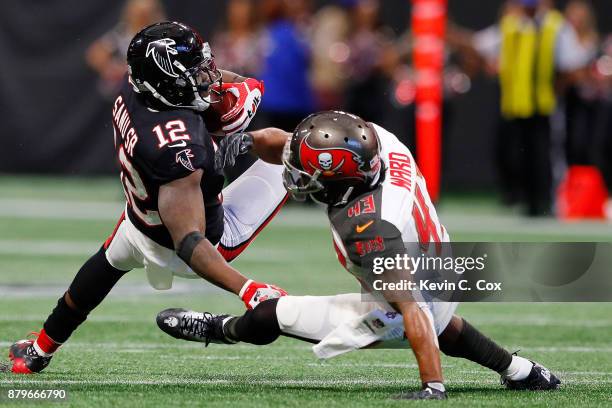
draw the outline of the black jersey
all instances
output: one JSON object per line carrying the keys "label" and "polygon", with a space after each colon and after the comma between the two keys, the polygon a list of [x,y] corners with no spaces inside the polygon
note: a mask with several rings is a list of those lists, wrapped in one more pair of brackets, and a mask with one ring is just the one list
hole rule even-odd
{"label": "black jersey", "polygon": [[362,282],[367,283],[373,277],[370,273],[373,257],[393,257],[406,251],[403,241],[402,235],[397,226],[382,218],[381,214],[382,194],[382,185],[378,185],[377,189],[353,198],[348,204],[342,207],[328,207],[328,215],[332,228],[333,240],[337,254],[342,265]]}
{"label": "black jersey", "polygon": [[218,243],[223,231],[223,211],[220,194],[224,184],[224,175],[214,170],[214,144],[206,129],[201,115],[191,109],[170,109],[157,111],[149,107],[140,95],[135,92],[126,77],[119,94],[114,103],[112,113],[116,150],[121,168],[121,178],[127,202],[127,215],[132,223],[144,234],[159,244],[172,249],[173,242],[167,229],[160,218],[158,207],[159,186],[187,176],[198,169],[203,169],[202,186],[206,216],[206,237],[214,244]]}

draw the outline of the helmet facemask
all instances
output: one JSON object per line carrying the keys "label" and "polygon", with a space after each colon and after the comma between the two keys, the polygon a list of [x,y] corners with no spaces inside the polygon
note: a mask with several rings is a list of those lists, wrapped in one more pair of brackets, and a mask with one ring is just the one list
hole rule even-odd
{"label": "helmet facemask", "polygon": [[216,66],[210,47],[208,43],[204,43],[202,50],[202,61],[193,67],[188,69],[181,64],[178,60],[174,60],[174,66],[181,72],[175,82],[178,89],[183,88],[187,94],[192,94],[194,99],[187,105],[173,104],[158,94],[157,98],[167,105],[180,108],[190,108],[199,111],[203,111],[207,109],[211,103],[215,103],[221,101],[220,92],[216,89],[220,89],[222,84],[222,74]]}
{"label": "helmet facemask", "polygon": [[[146,53],[136,58],[134,62],[139,70],[135,71],[132,66],[128,65],[129,80],[136,92],[148,94],[165,105],[175,108],[186,108],[198,111],[205,111],[211,103],[215,103],[221,101],[221,94],[219,90],[222,84],[222,73],[216,66],[209,43],[199,42],[201,49],[197,53],[181,57],[177,57],[179,45],[172,39],[163,39],[148,43]],[[151,62],[148,68],[142,68],[151,57],[155,62],[160,71],[161,78],[157,80],[152,80],[143,73],[143,69],[157,69]],[[155,50],[151,44],[159,43],[165,45],[169,60],[162,57],[156,59]],[[163,56],[163,51],[157,54]],[[158,63],[160,59],[162,63]]]}
{"label": "helmet facemask", "polygon": [[220,91],[222,84],[222,74],[215,64],[214,56],[211,51],[210,47],[208,43],[204,43],[202,52],[203,56],[203,60],[197,65],[186,72],[189,77],[193,78],[196,85],[198,96],[204,99],[209,104],[217,103],[221,101],[221,97],[222,93]]}
{"label": "helmet facemask", "polygon": [[330,111],[314,114],[303,120],[285,145],[283,152],[283,163],[285,167],[283,175],[284,184],[288,192],[297,200],[304,200],[309,194],[313,200],[332,206],[343,206],[354,196],[373,189],[379,183],[381,176],[380,144],[372,125],[353,115],[336,111]]}
{"label": "helmet facemask", "polygon": [[289,138],[283,149],[282,161],[284,165],[283,178],[283,184],[293,199],[300,201],[304,201],[308,195],[322,191],[324,189],[324,185],[318,180],[321,175],[321,171],[316,171],[312,175],[305,171],[299,169],[299,168],[292,164],[294,158],[290,148],[291,142]]}
{"label": "helmet facemask", "polygon": [[284,148],[282,161],[284,166],[283,177],[283,183],[286,189],[293,199],[297,201],[305,201],[308,196],[316,202],[327,205],[337,206],[341,206],[346,204],[353,193],[363,183],[357,180],[352,184],[348,179],[340,180],[323,180],[321,171],[317,170],[312,174],[302,170],[292,164],[292,154],[290,148],[291,139],[289,139]]}

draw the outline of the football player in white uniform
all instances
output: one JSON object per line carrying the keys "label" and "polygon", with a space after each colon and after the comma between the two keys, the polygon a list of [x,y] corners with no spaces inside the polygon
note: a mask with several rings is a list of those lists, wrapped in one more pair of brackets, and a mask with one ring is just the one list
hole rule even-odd
{"label": "football player in white uniform", "polygon": [[[232,344],[241,341],[257,344],[269,344],[281,334],[316,343],[312,350],[322,359],[360,348],[406,346],[406,338],[417,360],[423,387],[417,392],[402,394],[398,398],[415,399],[446,399],[439,352],[452,356],[465,358],[498,372],[507,387],[513,389],[556,389],[561,382],[544,367],[527,359],[513,355],[482,334],[462,318],[454,314],[457,304],[452,302],[427,301],[416,294],[374,290],[373,279],[386,279],[392,282],[406,271],[392,271],[374,275],[371,265],[374,257],[393,257],[405,254],[416,256],[424,252],[440,251],[443,243],[450,241],[449,235],[438,219],[436,210],[428,195],[426,185],[409,150],[391,133],[381,127],[344,112],[331,111],[314,114],[305,119],[288,138],[283,155],[285,187],[295,197],[309,196],[326,205],[335,248],[340,262],[360,283],[367,295],[357,293],[332,296],[287,296],[263,302],[240,317],[193,312],[182,309],[168,309],[158,315],[157,321],[160,328],[174,337],[194,341]],[[227,141],[237,147],[249,136]],[[233,157],[223,157],[231,165]]]}

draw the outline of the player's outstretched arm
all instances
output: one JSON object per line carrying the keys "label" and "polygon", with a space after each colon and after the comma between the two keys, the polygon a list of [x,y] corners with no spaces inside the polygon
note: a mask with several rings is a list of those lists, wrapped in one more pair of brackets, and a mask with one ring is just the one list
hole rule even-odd
{"label": "player's outstretched arm", "polygon": [[[403,291],[396,290],[398,283],[409,281],[413,279],[412,269],[395,267],[386,270],[381,274],[366,277],[366,282],[373,288],[371,279],[382,280],[381,289],[376,292],[383,296],[392,307],[402,315],[406,335],[417,361],[423,388],[420,392],[403,395],[399,398],[414,399],[420,399],[427,398],[442,399],[446,397],[441,366],[440,353],[437,340],[437,336],[429,317],[416,300],[411,290],[407,289]],[[381,252],[372,251],[362,257],[362,265],[374,265],[374,257],[393,259],[406,254],[406,248],[400,231],[395,225],[385,220],[372,219],[370,223],[366,223],[366,218],[352,217],[360,222],[355,225],[355,233],[351,241],[344,247],[357,248],[352,243],[381,239],[383,243]],[[367,225],[366,229],[361,232],[357,230],[360,225]],[[358,260],[359,254],[351,254],[353,259]]]}
{"label": "player's outstretched arm", "polygon": [[266,128],[260,130],[230,135],[225,137],[219,142],[217,150],[215,154],[215,169],[220,170],[234,166],[237,156],[251,151],[262,160],[272,164],[282,164],[282,154],[284,146],[291,134],[280,129],[274,128]]}
{"label": "player's outstretched arm", "polygon": [[204,237],[205,227],[205,212],[200,184],[203,170],[199,170],[188,176],[171,182],[160,187],[159,196],[159,211],[164,224],[168,229],[172,237],[177,254],[201,277],[222,288],[238,295],[248,279],[229,265],[210,242]]}
{"label": "player's outstretched arm", "polygon": [[283,149],[287,141],[291,136],[291,134],[281,129],[275,128],[267,128],[249,132],[253,138],[253,145],[252,152],[264,161],[274,164],[282,164],[282,155]]}
{"label": "player's outstretched arm", "polygon": [[242,299],[248,309],[253,308],[262,301],[286,295],[285,291],[275,286],[257,282],[248,279],[235,269],[229,265],[218,251],[204,235],[205,229],[205,212],[201,187],[202,170],[197,170],[188,176],[180,179],[175,180],[160,187],[158,205],[160,215],[173,240],[175,249],[180,258],[190,266],[198,275],[219,287],[236,294]]}
{"label": "player's outstretched arm", "polygon": [[[443,378],[441,366],[440,353],[437,341],[437,336],[428,317],[415,300],[410,290],[401,291],[389,290],[381,290],[380,292],[392,307],[402,315],[406,335],[417,361],[422,382],[424,386],[430,383],[443,383]],[[409,269],[391,269],[378,276],[385,283],[397,283],[412,279]],[[393,245],[392,241],[389,245]],[[399,241],[396,245],[400,245]]]}
{"label": "player's outstretched arm", "polygon": [[436,340],[436,335],[432,328],[428,318],[416,302],[413,301],[395,302],[393,305],[402,315],[406,335],[417,361],[421,380],[423,384],[438,383],[443,383],[440,355]]}

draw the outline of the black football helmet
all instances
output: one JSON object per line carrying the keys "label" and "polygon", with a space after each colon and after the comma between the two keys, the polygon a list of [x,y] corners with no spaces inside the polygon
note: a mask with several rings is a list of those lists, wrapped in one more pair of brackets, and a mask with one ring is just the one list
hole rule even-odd
{"label": "black football helmet", "polygon": [[[135,90],[146,97],[171,107],[180,108],[188,108],[200,111],[206,110],[211,102],[210,86],[214,84],[221,85],[221,73],[216,67],[210,47],[195,30],[181,23],[175,22],[162,22],[148,26],[135,35],[128,48],[127,57],[129,79]],[[208,97],[202,97],[201,93],[208,93]]]}
{"label": "black football helmet", "polygon": [[283,154],[283,163],[285,167],[283,175],[284,184],[289,193],[298,200],[310,195],[315,200],[329,205],[340,206],[346,204],[350,197],[354,194],[373,189],[381,179],[381,163],[378,137],[372,125],[355,115],[338,111],[326,111],[310,115],[299,124],[285,146]]}

